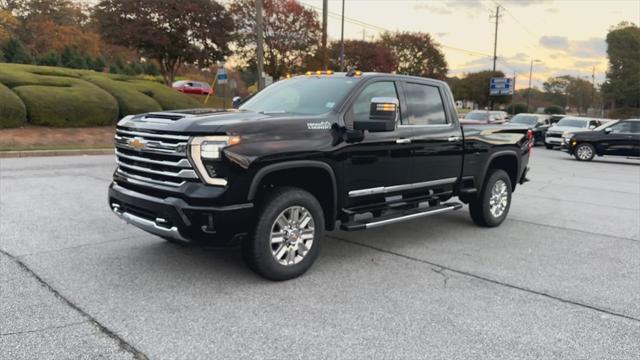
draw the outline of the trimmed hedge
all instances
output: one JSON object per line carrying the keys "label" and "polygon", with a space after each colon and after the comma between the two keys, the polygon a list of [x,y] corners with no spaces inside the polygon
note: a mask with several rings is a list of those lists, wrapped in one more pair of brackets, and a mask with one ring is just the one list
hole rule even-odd
{"label": "trimmed hedge", "polygon": [[25,104],[22,101],[17,95],[4,85],[0,84],[0,128],[10,128],[23,126],[26,121],[27,115]]}
{"label": "trimmed hedge", "polygon": [[13,91],[23,100],[27,108],[28,118],[31,124],[59,127],[77,127],[106,125],[113,124],[118,118],[118,104],[115,98],[100,88],[85,81],[69,78],[64,79],[68,82],[67,86],[50,86],[30,85],[14,87]]}
{"label": "trimmed hedge", "polygon": [[146,95],[150,96],[160,104],[163,110],[169,110],[193,108],[196,108],[204,106],[199,102],[191,97],[158,83],[142,80],[130,80],[125,82],[125,83]]}
{"label": "trimmed hedge", "polygon": [[[113,124],[120,118],[127,115],[155,111],[203,107],[198,100],[152,81],[140,80],[133,77],[100,73],[88,70],[78,70],[56,67],[0,63],[0,85],[4,85],[0,91],[0,127],[9,127],[20,126],[25,120],[35,125],[42,125],[62,127],[75,127],[105,125]],[[13,111],[11,117],[4,115],[5,108],[18,109]]]}
{"label": "trimmed hedge", "polygon": [[89,75],[82,78],[96,85],[113,95],[116,99],[119,105],[119,117],[123,117],[127,115],[163,110],[162,106],[154,99],[140,92],[136,89],[128,85],[127,82],[115,80],[112,78],[102,75]]}

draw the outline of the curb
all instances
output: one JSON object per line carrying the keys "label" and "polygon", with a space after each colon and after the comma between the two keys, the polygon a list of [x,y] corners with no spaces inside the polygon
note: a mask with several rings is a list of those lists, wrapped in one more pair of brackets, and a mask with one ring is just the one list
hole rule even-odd
{"label": "curb", "polygon": [[12,158],[35,157],[60,156],[67,156],[90,155],[113,155],[115,149],[111,148],[102,148],[100,149],[81,149],[59,150],[36,150],[14,151],[0,151],[0,158]]}

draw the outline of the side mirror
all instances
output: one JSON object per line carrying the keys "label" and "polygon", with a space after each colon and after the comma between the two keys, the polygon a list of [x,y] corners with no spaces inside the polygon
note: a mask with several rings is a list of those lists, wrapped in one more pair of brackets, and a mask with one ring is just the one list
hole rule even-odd
{"label": "side mirror", "polygon": [[242,101],[242,98],[240,96],[236,96],[232,98],[232,108],[237,109],[240,105]]}
{"label": "side mirror", "polygon": [[355,119],[354,124],[354,130],[367,130],[371,132],[375,132],[394,131],[399,107],[399,102],[397,98],[387,97],[376,97],[371,99],[369,119],[363,120]]}
{"label": "side mirror", "polygon": [[610,134],[612,132],[612,128],[607,128],[605,129],[604,130],[604,131],[606,134]]}
{"label": "side mirror", "polygon": [[591,125],[590,124],[589,129],[594,129],[597,127],[595,125]]}

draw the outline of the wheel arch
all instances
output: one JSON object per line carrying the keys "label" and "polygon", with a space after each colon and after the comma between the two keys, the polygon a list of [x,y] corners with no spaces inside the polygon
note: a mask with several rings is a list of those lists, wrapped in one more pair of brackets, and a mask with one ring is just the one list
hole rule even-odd
{"label": "wheel arch", "polygon": [[337,211],[337,183],[334,170],[330,165],[322,161],[306,160],[295,160],[286,162],[268,165],[258,170],[253,178],[249,188],[248,197],[248,201],[253,201],[261,197],[261,192],[265,191],[267,185],[280,186],[294,186],[308,191],[315,196],[322,206],[325,218],[325,228],[328,230],[333,230],[335,226]]}
{"label": "wheel arch", "polygon": [[483,186],[490,169],[502,169],[508,174],[512,184],[512,191],[514,191],[518,182],[518,177],[520,173],[520,159],[517,152],[514,150],[502,150],[492,153],[487,159],[482,176],[482,184]]}

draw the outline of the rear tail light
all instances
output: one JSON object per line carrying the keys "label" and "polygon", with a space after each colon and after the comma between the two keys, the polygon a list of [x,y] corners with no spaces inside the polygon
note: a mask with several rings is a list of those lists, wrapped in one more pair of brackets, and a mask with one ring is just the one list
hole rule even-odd
{"label": "rear tail light", "polygon": [[532,130],[528,130],[527,136],[528,138],[528,152],[530,156],[531,152],[533,144],[533,135]]}

